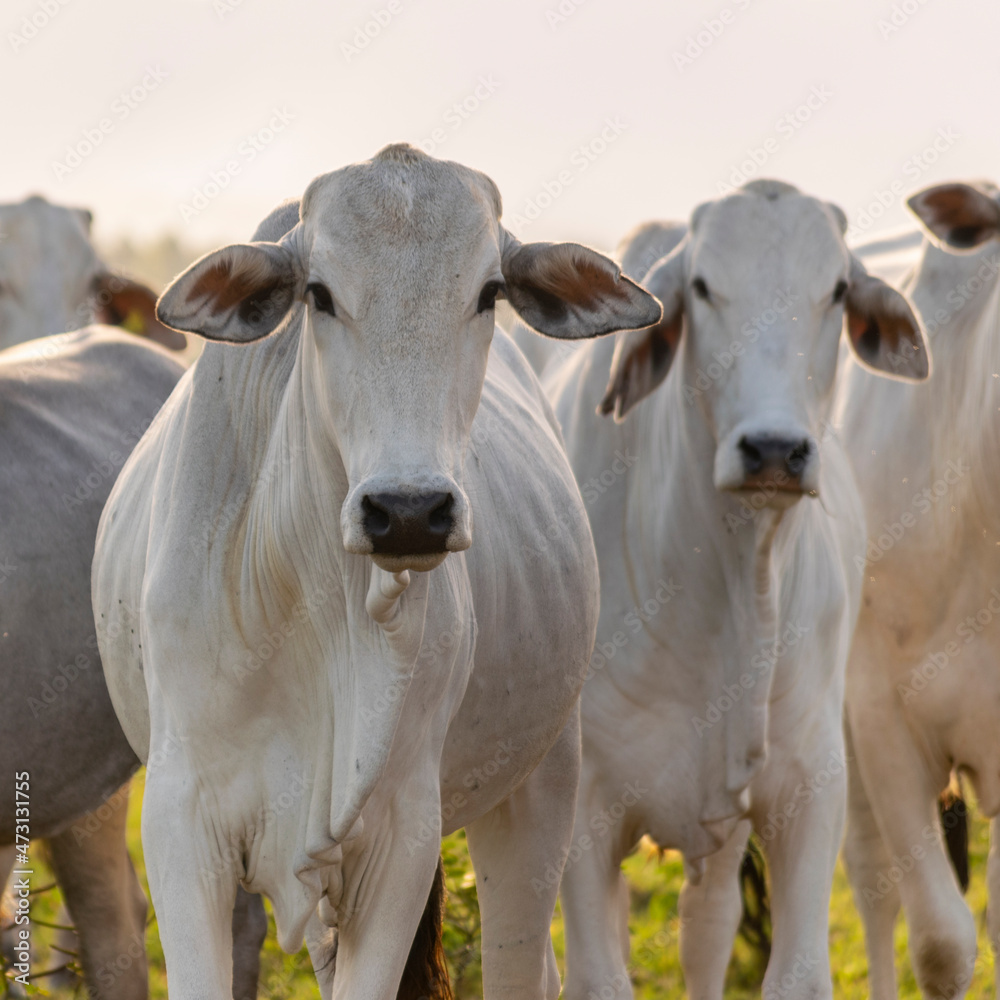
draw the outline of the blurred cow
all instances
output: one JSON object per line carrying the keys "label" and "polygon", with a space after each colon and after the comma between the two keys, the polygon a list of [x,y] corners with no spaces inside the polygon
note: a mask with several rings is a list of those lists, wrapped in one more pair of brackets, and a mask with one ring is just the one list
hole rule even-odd
{"label": "blurred cow", "polygon": [[830,997],[828,923],[831,882],[842,830],[846,781],[842,723],[843,673],[860,598],[864,529],[861,503],[845,452],[828,430],[842,329],[870,369],[886,372],[894,352],[910,348],[898,373],[919,380],[927,371],[919,326],[903,296],[867,273],[845,246],[843,212],[778,181],[761,180],[695,210],[688,230],[656,222],[640,229],[624,244],[623,269],[663,301],[663,319],[653,328],[589,343],[560,364],[548,364],[545,378],[589,512],[600,562],[601,610],[597,646],[582,694],[583,764],[573,850],[563,880],[568,1000],[631,995],[627,969],[627,894],[619,865],[643,835],[684,853],[688,878],[681,894],[681,960],[690,997],[720,998],[741,910],[738,871],[751,824],[763,840],[772,876],[774,939],[763,996]]}
{"label": "blurred cow", "polygon": [[866,504],[869,540],[864,566],[864,596],[847,675],[847,717],[853,748],[845,860],[865,927],[872,998],[886,1000],[896,997],[893,928],[901,905],[905,913],[914,971],[925,998],[960,997],[968,987],[976,957],[976,928],[944,849],[936,802],[954,770],[967,776],[991,825],[989,933],[995,953],[1000,945],[1000,828],[1000,508],[1000,281],[1000,202],[994,185],[953,183],[927,188],[908,201],[928,232],[923,240],[903,236],[862,247],[857,252],[881,271],[908,265],[904,286],[925,322],[933,352],[934,375],[925,386],[880,379],[853,363],[840,392],[841,423]]}
{"label": "blurred cow", "polygon": [[93,321],[121,326],[177,351],[187,346],[183,335],[164,326],[155,319],[155,294],[139,283],[111,274],[100,260],[90,240],[91,213],[87,210],[53,205],[37,195],[18,203],[0,205],[0,350],[42,336],[76,330]]}

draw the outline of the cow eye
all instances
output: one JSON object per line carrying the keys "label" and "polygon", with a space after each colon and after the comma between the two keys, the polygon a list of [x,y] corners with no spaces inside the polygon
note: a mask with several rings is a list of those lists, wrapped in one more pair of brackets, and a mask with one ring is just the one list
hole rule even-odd
{"label": "cow eye", "polygon": [[334,318],[336,314],[334,305],[330,291],[322,283],[314,282],[308,285],[306,290],[308,294],[312,295],[313,301],[316,309],[329,315]]}
{"label": "cow eye", "polygon": [[847,281],[840,279],[835,287],[832,298],[833,304],[838,304],[843,301],[848,289]]}
{"label": "cow eye", "polygon": [[481,290],[477,306],[477,314],[481,314],[494,308],[497,297],[503,292],[504,288],[502,283],[494,280],[486,283]]}
{"label": "cow eye", "polygon": [[692,291],[697,298],[708,301],[709,296],[709,291],[706,282],[700,277],[695,277],[691,284]]}

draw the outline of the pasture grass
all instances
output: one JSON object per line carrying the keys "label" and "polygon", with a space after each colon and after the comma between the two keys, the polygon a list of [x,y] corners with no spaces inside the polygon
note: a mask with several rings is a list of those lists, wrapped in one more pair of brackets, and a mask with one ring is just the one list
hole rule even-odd
{"label": "pasture grass", "polygon": [[[674,852],[661,853],[645,841],[624,865],[632,891],[630,926],[632,946],[630,969],[637,1000],[660,1000],[685,996],[678,954],[678,897],[683,877],[681,858]],[[443,846],[449,892],[445,942],[457,1000],[469,1000],[482,995],[479,950],[479,917],[464,833],[448,836]],[[842,865],[837,866],[831,910],[830,945],[835,997],[839,1000],[862,1000],[868,996],[862,927]],[[994,961],[987,940],[985,875],[989,828],[970,802],[970,861],[972,877],[967,899],[975,916],[979,935],[979,957],[968,998],[986,1000],[993,997]],[[269,1000],[313,1000],[318,994],[305,948],[296,956],[285,955],[277,946],[272,922],[262,958],[260,997]],[[760,995],[761,958],[739,938],[727,974],[726,997],[740,1000]],[[164,961],[152,910],[146,936],[150,967],[150,995],[153,1000],[165,1000],[167,994]],[[901,999],[916,1000],[920,998],[906,951],[906,927],[901,919],[896,927],[896,955]],[[129,843],[141,882],[146,885],[140,842],[139,825],[143,779],[143,772],[135,778],[129,809]],[[36,970],[48,969],[64,961],[51,947],[56,932],[35,924],[33,935]],[[32,917],[51,923],[59,921],[60,896],[57,888],[33,897]],[[83,990],[54,988],[48,979],[39,979],[28,988],[31,995],[86,996]],[[53,880],[37,844],[32,847],[36,873],[32,885],[41,888]],[[561,969],[563,960],[562,919],[557,909],[552,932]]]}

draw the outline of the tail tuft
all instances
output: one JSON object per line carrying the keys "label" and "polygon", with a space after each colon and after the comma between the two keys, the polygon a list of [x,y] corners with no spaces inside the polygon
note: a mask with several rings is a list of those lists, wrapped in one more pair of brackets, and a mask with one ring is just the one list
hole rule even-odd
{"label": "tail tuft", "polygon": [[967,806],[959,791],[950,788],[942,794],[939,800],[939,812],[949,857],[961,889],[964,894],[969,886],[969,840]]}
{"label": "tail tuft", "polygon": [[741,863],[739,875],[740,892],[743,910],[739,931],[740,935],[761,958],[761,968],[766,968],[771,953],[771,917],[768,891],[766,862],[755,833],[750,837]]}
{"label": "tail tuft", "polygon": [[438,866],[424,911],[414,937],[401,980],[396,1000],[453,1000],[453,996],[442,939],[446,892],[443,862],[439,859]]}

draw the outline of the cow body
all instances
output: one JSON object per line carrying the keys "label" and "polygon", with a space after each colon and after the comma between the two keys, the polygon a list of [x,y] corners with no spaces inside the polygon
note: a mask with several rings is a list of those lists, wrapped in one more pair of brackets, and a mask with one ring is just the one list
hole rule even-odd
{"label": "cow body", "polygon": [[[125,848],[126,782],[139,763],[119,727],[106,689],[97,647],[90,596],[90,567],[100,512],[118,471],[181,374],[180,365],[123,333],[96,327],[14,348],[0,354],[2,515],[0,549],[4,554],[3,600],[0,621],[5,644],[0,669],[0,755],[10,772],[28,773],[30,837],[45,839],[79,935],[81,963],[95,997],[141,999],[147,994],[144,953],[134,956],[136,934],[142,947],[146,902]],[[0,805],[0,845],[15,844],[15,797],[6,795]],[[113,964],[123,954],[134,955],[126,971]],[[14,860],[12,852],[5,855],[4,882]]]}
{"label": "cow body", "polygon": [[[847,714],[854,750],[845,859],[866,931],[872,995],[880,1000],[896,996],[892,929],[902,904],[908,925],[910,953],[925,997],[961,996],[968,986],[976,958],[975,926],[945,853],[936,803],[955,769],[970,780],[980,807],[991,818],[1000,813],[1000,740],[997,736],[1000,695],[1000,633],[994,620],[1000,611],[1000,522],[995,511],[997,434],[1000,292],[997,281],[999,206],[993,226],[974,242],[988,241],[972,253],[954,254],[927,239],[911,241],[906,287],[930,334],[934,360],[934,377],[921,388],[873,379],[864,370],[851,370],[842,388],[843,432],[865,499],[869,529],[863,602],[848,671]],[[953,184],[910,201],[929,224],[979,195],[965,186]],[[1000,873],[990,853],[990,930],[995,948],[1000,931],[995,904],[1000,895]],[[861,248],[875,269],[899,265],[891,247]],[[967,218],[947,224],[968,227]]]}
{"label": "cow body", "polygon": [[[375,317],[394,305],[395,283],[408,281],[408,268],[433,268],[418,282],[424,301],[468,278],[470,253],[455,210],[470,213],[478,240],[497,226],[483,212],[484,177],[402,147],[389,147],[373,161],[314,181],[289,234],[286,208],[260,230],[304,260],[300,241],[314,240],[310,271],[320,269],[315,247],[339,226],[316,205],[323,190],[336,190],[335,211],[347,211],[367,184],[391,216],[365,215],[391,248],[395,226],[439,225],[450,212],[455,265],[418,261],[405,234],[388,289],[352,291],[341,274],[288,308],[275,335],[245,347],[208,346],[135,453],[106,509],[94,570],[95,606],[112,696],[127,736],[149,768],[142,831],[173,989],[177,996],[226,996],[224,909],[238,881],[271,897],[283,947],[316,940],[315,909],[338,934],[336,995],[383,997],[395,991],[436,864],[440,832],[466,826],[483,908],[484,988],[555,996],[559,986],[548,934],[558,879],[545,879],[546,865],[560,867],[571,829],[578,759],[577,676],[590,651],[597,619],[596,562],[583,508],[551,412],[522,355],[499,330],[482,361],[481,389],[470,375],[471,409],[456,395],[436,423],[437,443],[412,436],[440,390],[408,405],[409,380],[418,378],[434,344],[411,340],[422,320],[392,321],[386,333],[400,357],[396,372],[386,371]],[[164,297],[160,312],[193,308],[221,268],[205,258]],[[325,353],[343,326],[359,330],[337,364],[353,371],[352,384],[333,394],[318,380]],[[429,488],[450,489],[444,529],[412,527]],[[464,347],[492,329],[491,282],[486,283]],[[447,466],[448,424],[462,411],[471,417],[463,453]],[[409,445],[388,466],[377,450],[386,429]],[[229,307],[219,294],[199,323],[206,328]],[[324,260],[340,263],[375,244],[350,244]],[[400,379],[382,411],[372,408],[386,379]],[[455,321],[441,311],[429,317],[426,337]],[[406,468],[429,443],[435,466]],[[405,539],[390,551],[384,539],[405,521]],[[277,260],[276,243],[254,243]],[[517,278],[505,262],[512,299]],[[341,425],[332,404],[351,413]]]}
{"label": "cow body", "polygon": [[[763,841],[772,875],[774,942],[764,986],[794,997],[829,996],[828,917],[830,886],[842,828],[846,779],[841,717],[845,664],[861,592],[857,556],[865,544],[863,510],[844,450],[826,430],[842,311],[868,279],[836,280],[847,264],[835,211],[774,182],[758,182],[722,202],[699,207],[687,237],[666,223],[645,226],[623,246],[623,267],[664,302],[664,322],[646,334],[587,344],[545,378],[592,523],[602,576],[599,636],[581,699],[584,754],[574,843],[590,836],[596,846],[565,871],[562,893],[567,925],[567,995],[574,1000],[594,994],[628,996],[626,917],[611,904],[625,892],[619,865],[643,835],[684,853],[688,879],[681,896],[681,957],[690,996],[720,997],[741,909],[737,873],[751,824]],[[651,396],[620,424],[594,413],[608,385],[601,411],[622,414],[647,393]],[[780,439],[784,465],[765,477],[758,471]]]}

